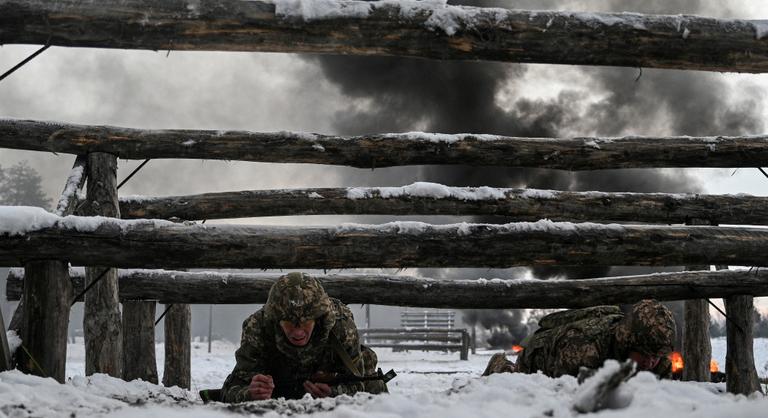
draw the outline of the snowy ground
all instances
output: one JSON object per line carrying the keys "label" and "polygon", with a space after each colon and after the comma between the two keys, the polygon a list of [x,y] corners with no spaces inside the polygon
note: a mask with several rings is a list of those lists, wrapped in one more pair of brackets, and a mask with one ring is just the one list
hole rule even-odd
{"label": "snowy ground", "polygon": [[[62,386],[51,380],[23,375],[15,371],[0,373],[0,417],[53,417],[66,416],[89,417],[111,416],[120,417],[218,417],[244,415],[272,416],[310,414],[317,418],[332,417],[492,417],[513,415],[517,417],[571,417],[577,415],[572,406],[581,389],[572,377],[551,379],[541,375],[510,374],[478,377],[492,352],[482,352],[471,356],[469,361],[460,361],[457,353],[393,352],[389,350],[378,350],[382,369],[394,368],[399,376],[390,383],[390,394],[377,397],[365,394],[328,400],[268,401],[231,406],[222,404],[202,405],[196,394],[198,389],[219,387],[233,366],[234,344],[216,341],[209,355],[206,343],[193,343],[193,391],[186,391],[176,388],[166,388],[138,381],[127,383],[102,375],[83,378],[83,349],[81,344],[70,344],[67,373],[70,382]],[[624,408],[607,410],[594,414],[603,417],[646,417],[650,415],[684,417],[764,417],[768,404],[768,398],[735,396],[724,393],[724,385],[665,381],[657,381],[652,375],[641,373],[624,385],[614,401]],[[768,377],[768,339],[758,339],[755,343],[756,362],[759,374]],[[712,356],[723,366],[725,358],[725,339],[714,339]],[[157,355],[162,376],[163,346],[158,344]]]}

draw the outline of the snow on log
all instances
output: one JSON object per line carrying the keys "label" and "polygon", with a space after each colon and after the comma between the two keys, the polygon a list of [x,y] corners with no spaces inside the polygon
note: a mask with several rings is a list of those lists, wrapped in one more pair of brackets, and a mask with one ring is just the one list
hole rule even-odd
{"label": "snow on log", "polygon": [[76,209],[75,205],[77,201],[77,192],[82,189],[87,178],[86,168],[87,166],[87,157],[84,155],[78,155],[76,158],[69,176],[68,177],[63,191],[56,206],[54,213],[59,216],[66,216],[72,214]]}
{"label": "snow on log", "polygon": [[79,154],[105,152],[127,159],[187,158],[289,163],[305,163],[339,165],[366,168],[429,164],[487,166],[532,167],[573,170],[668,167],[756,167],[768,165],[768,136],[712,137],[644,137],[632,136],[617,138],[531,138],[470,134],[437,134],[417,132],[355,136],[342,136],[289,132],[262,133],[238,131],[184,130],[147,130],[107,126],[81,125],[26,120],[0,119],[0,148],[5,148]]}
{"label": "snow on log", "polygon": [[[488,279],[462,280],[438,280],[418,277],[380,274],[325,274],[316,276],[330,295],[350,304],[370,304],[435,308],[474,309],[542,308],[579,308],[604,304],[633,303],[646,298],[661,300],[680,300],[692,298],[717,298],[740,294],[758,296],[768,296],[768,271],[724,271],[683,272],[577,280]],[[247,273],[187,272],[163,270],[119,270],[120,300],[156,300],[163,303],[218,304],[260,304],[266,301],[269,289],[282,273]],[[25,276],[22,269],[11,269],[8,277],[6,295],[8,300],[18,300]],[[83,289],[83,268],[73,268],[70,272],[75,292]],[[437,332],[440,330],[419,330],[423,332]]]}
{"label": "snow on log", "polygon": [[768,266],[763,250],[768,243],[768,229],[752,228],[677,226],[651,226],[540,221],[503,224],[467,224],[432,225],[419,222],[395,222],[379,225],[345,224],[334,226],[182,225],[156,220],[123,220],[101,217],[58,217],[39,208],[0,206],[0,265],[15,266],[34,260],[64,260],[76,265],[116,266],[122,268],[344,268],[371,267],[394,268],[417,267],[509,267],[527,265],[652,265],[661,266],[711,264]]}
{"label": "snow on log", "polygon": [[646,15],[627,13],[580,13],[557,11],[529,11],[447,5],[445,0],[423,1],[276,0],[272,1],[196,0],[153,1],[149,0],[102,0],[97,8],[83,0],[0,0],[0,44],[49,44],[54,46],[162,50],[208,50],[403,56],[447,60],[486,60],[512,62],[618,66],[760,73],[768,71],[768,25],[763,21],[720,19],[680,15]]}
{"label": "snow on log", "polygon": [[272,216],[366,214],[399,215],[471,215],[500,216],[521,221],[535,221],[544,218],[559,221],[601,221],[682,224],[695,219],[717,224],[768,225],[768,198],[745,195],[714,195],[692,194],[577,192],[548,190],[477,187],[450,187],[438,184],[419,182],[407,186],[397,187],[375,187],[262,190],[210,193],[196,195],[156,197],[140,196],[125,196],[120,198],[120,212],[124,219],[152,218],[157,219],[177,218],[191,220]]}

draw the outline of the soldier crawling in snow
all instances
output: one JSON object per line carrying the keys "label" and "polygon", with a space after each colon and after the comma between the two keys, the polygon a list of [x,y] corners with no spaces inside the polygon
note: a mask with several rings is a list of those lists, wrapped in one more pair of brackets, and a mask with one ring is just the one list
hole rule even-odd
{"label": "soldier crawling in snow", "polygon": [[562,375],[578,376],[580,367],[595,369],[601,367],[606,359],[614,359],[620,361],[631,359],[637,363],[637,370],[650,371],[662,378],[671,378],[671,363],[666,356],[672,351],[676,327],[672,313],[664,306],[653,300],[644,300],[633,305],[626,315],[616,306],[602,306],[558,312],[543,317],[539,322],[540,327],[532,336],[514,363],[506,359],[503,353],[497,353],[491,358],[483,375],[505,372],[535,373],[539,370],[549,377],[558,377]]}
{"label": "soldier crawling in snow", "polygon": [[315,398],[349,394],[362,391],[373,393],[387,392],[386,384],[381,381],[346,383],[331,385],[313,382],[312,377],[321,374],[357,375],[370,374],[375,370],[377,358],[372,349],[360,345],[358,334],[351,311],[339,301],[328,296],[318,281],[303,273],[291,273],[280,278],[270,289],[267,304],[244,321],[240,348],[236,352],[236,366],[223,385],[222,394],[224,402],[240,402],[283,397],[290,399],[298,399],[309,393]]}

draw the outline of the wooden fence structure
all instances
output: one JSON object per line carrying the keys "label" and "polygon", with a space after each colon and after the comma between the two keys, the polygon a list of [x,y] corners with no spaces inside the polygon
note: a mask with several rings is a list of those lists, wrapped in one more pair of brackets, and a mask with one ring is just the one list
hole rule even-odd
{"label": "wooden fence structure", "polygon": [[[11,273],[8,296],[23,301],[12,325],[20,330],[26,348],[19,367],[63,381],[68,313],[76,295],[85,291],[86,371],[157,380],[156,365],[125,359],[122,352],[149,351],[156,301],[174,305],[166,319],[167,349],[165,369],[178,372],[162,383],[189,385],[188,303],[261,303],[274,276],[209,274],[164,270],[122,270],[128,268],[199,268],[504,267],[522,265],[586,265],[704,266],[700,271],[579,281],[467,280],[452,282],[384,275],[338,275],[322,277],[330,292],[348,303],[375,303],[424,307],[478,308],[573,307],[636,301],[647,297],[687,300],[688,335],[684,350],[691,380],[709,381],[708,370],[694,352],[709,345],[705,298],[724,297],[728,318],[727,390],[736,394],[759,391],[752,350],[752,297],[768,295],[768,278],[763,271],[706,271],[710,265],[766,266],[767,229],[716,226],[720,224],[766,225],[768,200],[759,197],[575,192],[498,189],[445,189],[442,194],[421,194],[416,190],[312,189],[226,193],[146,199],[119,199],[116,184],[116,159],[195,158],[344,165],[364,168],[420,164],[492,165],[577,170],[646,167],[759,167],[768,164],[768,136],[726,137],[526,138],[483,135],[389,134],[348,137],[311,134],[181,130],[148,130],[21,120],[0,120],[0,147],[78,155],[54,215],[25,210],[22,214],[28,225],[25,231],[0,231],[0,265],[24,267]],[[520,11],[423,4],[378,3],[338,0],[336,9],[308,17],[285,1],[193,0],[104,0],[98,7],[81,0],[0,0],[0,44],[39,44],[55,46],[165,50],[256,51],[408,56],[432,59],[604,65],[754,73],[768,72],[768,29],[765,22],[681,16]],[[497,215],[516,222],[500,225],[395,223],[377,226],[349,225],[326,228],[178,224],[141,218],[189,220],[312,214]],[[86,202],[76,198],[87,177]],[[67,264],[86,266],[85,271],[69,271]],[[122,336],[129,329],[143,336]],[[547,216],[559,222],[537,221]]]}
{"label": "wooden fence structure", "polygon": [[460,360],[468,360],[470,348],[470,337],[466,329],[460,328],[420,328],[395,328],[359,329],[360,334],[366,345],[373,348],[390,348],[396,351],[458,351],[460,355]]}

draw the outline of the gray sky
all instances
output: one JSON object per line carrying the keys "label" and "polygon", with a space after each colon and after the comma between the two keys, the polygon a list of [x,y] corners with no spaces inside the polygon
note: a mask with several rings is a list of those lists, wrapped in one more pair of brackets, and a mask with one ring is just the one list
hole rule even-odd
{"label": "gray sky", "polygon": [[[145,128],[238,129],[257,131],[288,130],[337,134],[344,117],[377,113],[377,100],[333,79],[346,77],[343,66],[333,74],[317,60],[290,54],[183,52],[157,52],[59,48],[53,47],[0,84],[0,117],[7,117]],[[323,166],[186,160],[154,160],[123,188],[121,194],[165,195],[248,189],[350,186],[395,186],[423,180],[432,173],[419,166],[371,170]],[[496,106],[512,109],[521,99],[543,102],[555,101],[565,92],[578,95],[578,103],[586,107],[604,101],[608,86],[623,85],[632,93],[649,97],[651,87],[675,82],[678,77],[696,79],[695,89],[719,88],[717,98],[738,113],[740,105],[751,103],[750,112],[768,120],[768,75],[747,75],[646,70],[639,83],[634,83],[634,71],[563,66],[499,64],[500,71],[512,74],[495,92]],[[768,2],[760,0],[745,1],[661,0],[638,2],[611,0],[579,1],[556,0],[502,1],[483,2],[504,7],[585,11],[625,11],[705,14],[714,17],[768,19]],[[670,172],[692,176],[691,192],[701,186],[705,192],[768,195],[768,181],[755,169],[740,169],[734,176],[729,169],[690,169]],[[7,166],[27,159],[43,175],[45,192],[53,198],[59,195],[74,156],[0,149],[0,166]],[[682,114],[699,96],[686,101],[668,101],[648,116],[651,100],[645,108],[627,106],[622,117],[644,121],[622,127],[624,134],[674,134],[675,124],[664,115],[675,113],[664,106],[673,106]],[[8,45],[0,47],[0,71],[7,69],[39,47]],[[303,217],[238,220],[242,223],[338,223],[354,219],[341,217]],[[602,127],[575,123],[558,131],[565,134],[599,131]],[[120,177],[126,176],[139,161],[119,161]],[[766,126],[761,126],[748,134],[763,134]],[[404,127],[420,130],[419,122]],[[348,77],[360,77],[350,67]],[[379,216],[368,221],[381,222],[387,219]],[[239,327],[239,318],[226,319]],[[659,122],[648,124],[643,117]]]}

